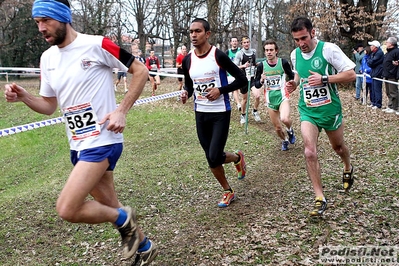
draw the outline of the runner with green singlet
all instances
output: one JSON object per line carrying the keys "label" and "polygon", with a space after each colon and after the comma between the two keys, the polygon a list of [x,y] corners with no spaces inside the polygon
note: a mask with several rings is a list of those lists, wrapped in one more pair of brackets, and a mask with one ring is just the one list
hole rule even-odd
{"label": "runner with green singlet", "polygon": [[[236,55],[236,53],[241,50],[240,49],[238,46],[238,39],[235,37],[231,37],[230,41],[230,45],[231,47],[226,53],[233,62]],[[237,107],[238,111],[241,111],[241,106],[239,96],[239,90],[236,90],[231,93],[235,102],[236,102]],[[228,80],[229,84],[233,82],[234,81],[234,77],[231,76],[229,72],[228,74]]]}
{"label": "runner with green singlet", "polygon": [[[255,77],[255,87],[259,89],[262,88],[265,96],[265,102],[268,108],[269,116],[277,134],[282,141],[282,150],[287,152],[289,144],[295,144],[296,138],[292,126],[292,120],[290,117],[290,111],[289,94],[285,88],[286,80],[293,80],[295,76],[288,61],[288,60],[277,57],[279,50],[276,42],[272,40],[266,40],[263,45],[266,58],[261,64],[258,64]],[[283,132],[282,124],[284,124],[287,135]]]}
{"label": "runner with green singlet", "polygon": [[324,196],[321,178],[321,171],[317,153],[317,145],[320,132],[324,129],[334,150],[340,157],[344,165],[343,176],[342,175],[343,188],[347,193],[352,186],[354,181],[354,169],[351,163],[350,152],[344,141],[344,126],[342,116],[342,109],[337,88],[337,83],[347,83],[355,81],[356,77],[355,69],[355,63],[350,60],[337,45],[329,42],[322,42],[315,37],[315,30],[310,20],[305,17],[298,17],[291,23],[291,33],[295,42],[298,47],[291,52],[291,60],[293,68],[297,72],[293,81],[287,82],[286,87],[289,93],[292,93],[299,84],[300,94],[298,107],[299,107],[301,126],[301,132],[304,144],[304,151],[307,171],[312,184],[315,195],[315,202],[313,210],[310,213],[311,216],[321,216],[327,207],[327,201]]}

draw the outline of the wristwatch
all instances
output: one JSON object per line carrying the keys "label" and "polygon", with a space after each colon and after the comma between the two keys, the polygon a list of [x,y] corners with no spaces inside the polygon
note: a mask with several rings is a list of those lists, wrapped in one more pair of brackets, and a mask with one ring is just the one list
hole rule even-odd
{"label": "wristwatch", "polygon": [[327,75],[323,75],[321,80],[323,84],[328,84],[329,83],[329,79]]}

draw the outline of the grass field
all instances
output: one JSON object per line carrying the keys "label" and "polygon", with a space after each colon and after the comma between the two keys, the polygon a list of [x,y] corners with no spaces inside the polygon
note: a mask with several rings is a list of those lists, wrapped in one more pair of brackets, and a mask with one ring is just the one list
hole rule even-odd
{"label": "grass field", "polygon": [[[340,94],[344,108],[346,141],[350,149],[356,177],[353,189],[347,194],[342,191],[342,163],[330,147],[324,131],[319,137],[319,151],[324,189],[329,202],[329,208],[321,219],[309,219],[308,212],[311,208],[314,195],[305,167],[295,94],[291,103],[297,142],[289,151],[283,152],[263,106],[260,111],[263,122],[255,123],[250,115],[247,135],[239,122],[238,111],[233,112],[227,151],[242,149],[246,155],[248,174],[244,180],[237,180],[233,165],[224,165],[230,181],[239,198],[227,208],[221,209],[216,206],[223,192],[207,167],[204,154],[197,140],[192,103],[183,105],[173,98],[134,107],[128,115],[128,124],[124,134],[125,139],[124,152],[115,170],[116,188],[121,202],[137,209],[139,222],[146,234],[157,243],[160,253],[152,265],[318,265],[320,246],[399,246],[399,223],[397,219],[399,208],[399,117],[372,110],[356,103],[352,97],[353,91],[343,90]],[[121,262],[120,235],[110,224],[93,225],[73,224],[60,220],[55,210],[55,202],[72,167],[69,160],[69,150],[63,123],[0,138],[0,265],[129,265],[129,262]],[[0,104],[0,129],[49,118],[35,114],[21,103],[11,104],[2,100]],[[158,94],[175,91],[178,83],[173,79],[164,79]],[[23,81],[24,86],[36,94],[38,84],[33,81]],[[150,97],[151,91],[148,83],[142,97]],[[121,85],[118,100],[123,97]],[[62,115],[57,112],[53,117]]]}

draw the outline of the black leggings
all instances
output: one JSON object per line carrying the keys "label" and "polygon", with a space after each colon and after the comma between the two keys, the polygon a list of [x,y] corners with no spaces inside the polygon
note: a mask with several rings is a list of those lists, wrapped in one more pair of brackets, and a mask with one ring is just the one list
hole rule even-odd
{"label": "black leggings", "polygon": [[227,111],[225,112],[213,113],[195,112],[197,133],[199,141],[204,151],[210,168],[214,168],[221,165],[225,162],[226,156],[224,149],[227,141],[229,130],[231,111]]}

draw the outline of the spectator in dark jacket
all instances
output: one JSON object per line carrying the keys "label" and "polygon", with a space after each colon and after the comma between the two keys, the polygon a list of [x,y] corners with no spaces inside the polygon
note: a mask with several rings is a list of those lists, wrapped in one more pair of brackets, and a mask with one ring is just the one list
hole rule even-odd
{"label": "spectator in dark jacket", "polygon": [[383,68],[383,78],[389,82],[385,82],[386,94],[388,98],[388,103],[387,108],[382,111],[389,113],[395,113],[399,115],[398,108],[398,86],[396,83],[399,79],[399,66],[398,62],[399,58],[399,49],[397,46],[397,39],[394,37],[389,37],[386,42],[387,53],[384,55]]}
{"label": "spectator in dark jacket", "polygon": [[[362,97],[362,102],[363,104],[367,104],[368,101],[367,100],[369,94],[371,94],[371,91],[372,79],[370,75],[371,71],[371,68],[367,65],[367,61],[370,56],[371,52],[371,50],[369,46],[365,46],[367,47],[364,50],[364,56],[362,59],[362,61],[361,66],[359,71],[360,73],[365,75],[366,77],[366,85],[364,89],[365,89],[364,93]],[[364,81],[362,76],[362,85]]]}
{"label": "spectator in dark jacket", "polygon": [[372,79],[373,77],[371,92],[371,105],[368,106],[374,109],[381,109],[382,105],[382,80],[377,80],[374,78],[382,79],[383,67],[384,54],[380,47],[380,42],[374,40],[371,42],[367,42],[370,46],[371,50],[371,54],[367,62],[368,66],[372,69],[371,74]]}

